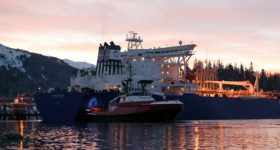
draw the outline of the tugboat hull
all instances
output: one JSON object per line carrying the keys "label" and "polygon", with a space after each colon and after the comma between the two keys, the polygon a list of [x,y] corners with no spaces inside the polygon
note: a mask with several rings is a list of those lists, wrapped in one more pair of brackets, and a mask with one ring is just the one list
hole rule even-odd
{"label": "tugboat hull", "polygon": [[96,113],[92,112],[93,113],[88,113],[85,120],[95,122],[170,122],[175,120],[183,110],[183,104],[172,104],[174,105],[158,106],[141,106],[137,108],[138,107],[130,107],[129,110],[125,110],[125,112],[121,111],[112,112],[106,113],[108,112],[100,112]]}

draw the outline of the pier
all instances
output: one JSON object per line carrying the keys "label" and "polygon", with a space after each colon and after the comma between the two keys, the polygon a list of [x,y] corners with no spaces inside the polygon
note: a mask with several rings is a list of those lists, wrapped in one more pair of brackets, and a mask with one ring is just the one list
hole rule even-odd
{"label": "pier", "polygon": [[27,102],[21,101],[17,97],[16,99],[8,98],[0,98],[0,120],[26,120],[30,118],[34,118],[35,119],[40,117],[39,115],[39,111],[38,111],[35,103],[33,102],[25,103]]}

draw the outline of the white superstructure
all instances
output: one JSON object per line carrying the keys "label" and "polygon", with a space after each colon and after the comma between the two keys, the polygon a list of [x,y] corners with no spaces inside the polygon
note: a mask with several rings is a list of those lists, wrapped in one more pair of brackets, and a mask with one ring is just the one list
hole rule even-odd
{"label": "white superstructure", "polygon": [[122,83],[124,80],[131,79],[129,87],[129,91],[139,91],[141,87],[140,86],[139,81],[148,80],[153,80],[152,84],[147,88],[150,92],[154,92],[168,94],[181,94],[186,91],[187,88],[190,88],[186,79],[186,67],[189,59],[194,53],[195,44],[182,45],[181,40],[178,46],[175,46],[160,48],[143,49],[141,44],[143,41],[135,32],[131,32],[126,38],[128,42],[128,50],[121,52],[120,47],[112,42],[110,44],[104,43],[104,45],[100,45],[98,55],[97,65],[95,69],[82,70],[78,71],[77,76],[71,78],[71,87],[80,92],[84,88],[92,89],[96,91],[123,90]]}

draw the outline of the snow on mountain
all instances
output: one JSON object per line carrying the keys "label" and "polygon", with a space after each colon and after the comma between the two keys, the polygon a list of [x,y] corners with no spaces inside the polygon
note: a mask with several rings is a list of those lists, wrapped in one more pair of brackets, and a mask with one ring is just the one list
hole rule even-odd
{"label": "snow on mountain", "polygon": [[66,63],[62,60],[55,57],[45,56],[41,54],[33,53],[19,49],[10,48],[6,46],[0,44],[0,96],[7,97],[13,97],[20,93],[33,93],[38,90],[38,86],[44,91],[51,87],[62,89],[66,89],[69,85],[72,73],[76,71],[76,69]]}
{"label": "snow on mountain", "polygon": [[95,67],[95,65],[85,62],[78,62],[67,59],[64,59],[64,62],[73,67],[78,69],[89,68]]}
{"label": "snow on mountain", "polygon": [[[0,45],[0,67],[3,66],[7,69],[15,68],[23,72],[26,72],[26,70],[23,66],[23,61],[30,57],[31,55],[31,53],[19,49],[15,49],[7,47],[1,44]],[[57,63],[61,64],[63,61],[69,65],[75,68],[79,69],[95,67],[94,65],[86,62],[77,62],[67,59],[63,60],[59,60],[58,58]],[[47,55],[46,57],[48,57]]]}
{"label": "snow on mountain", "polygon": [[23,66],[23,61],[31,56],[31,54],[25,51],[24,51],[17,49],[13,49],[5,46],[1,44],[0,45],[0,67],[5,65],[6,69],[15,68],[23,72],[26,72],[25,68]]}

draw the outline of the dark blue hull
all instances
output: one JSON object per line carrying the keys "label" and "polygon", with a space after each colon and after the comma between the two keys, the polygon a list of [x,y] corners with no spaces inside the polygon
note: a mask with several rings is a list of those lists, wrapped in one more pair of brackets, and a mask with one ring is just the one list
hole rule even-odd
{"label": "dark blue hull", "polygon": [[[247,100],[236,98],[203,97],[192,94],[185,94],[181,96],[167,96],[167,99],[175,99],[179,100],[184,103],[184,110],[178,118],[178,120],[201,120],[224,119],[280,119],[280,99],[268,99],[262,98]],[[38,108],[42,117],[45,122],[57,123],[62,122],[71,122],[76,121],[83,120],[83,113],[90,101],[93,97],[97,99],[100,103],[98,104],[101,106],[106,106],[107,102],[112,99],[118,95],[117,93],[108,93],[88,94],[69,92],[67,93],[51,93],[35,94],[34,97]]]}
{"label": "dark blue hull", "polygon": [[226,119],[280,119],[280,100],[278,99],[257,98],[253,99],[232,98],[210,97],[202,97],[195,94],[185,94],[181,96],[167,96],[168,99],[177,99],[184,103],[184,110],[181,114],[178,119],[183,120],[205,120]]}
{"label": "dark blue hull", "polygon": [[119,94],[113,93],[105,93],[91,94],[87,94],[75,92],[55,92],[51,93],[38,93],[34,95],[34,98],[37,106],[42,118],[45,123],[70,123],[74,122],[79,121],[84,117],[83,113],[87,107],[88,104],[91,99],[94,98],[98,99],[101,103],[99,104],[106,106],[106,102],[107,103],[112,99],[118,95]]}

